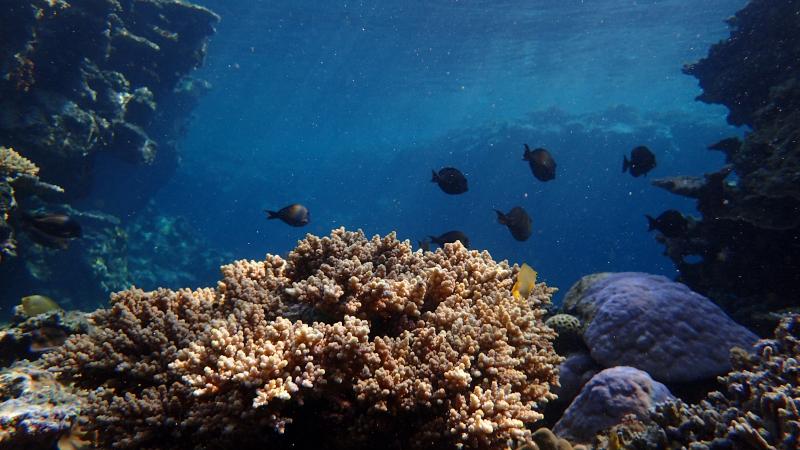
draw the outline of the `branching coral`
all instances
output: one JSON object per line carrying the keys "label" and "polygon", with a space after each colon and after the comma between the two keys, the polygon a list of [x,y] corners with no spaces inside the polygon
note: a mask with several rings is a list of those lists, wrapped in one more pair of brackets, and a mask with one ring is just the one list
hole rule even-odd
{"label": "branching coral", "polygon": [[413,252],[409,242],[399,242],[394,235],[366,239],[363,234],[337,229],[328,237],[307,236],[286,259],[269,255],[262,261],[238,261],[222,268],[223,278],[216,289],[145,292],[133,289],[113,295],[111,308],[93,314],[94,329],[88,334],[70,338],[62,348],[46,356],[48,363],[65,379],[92,390],[86,412],[89,431],[96,431],[100,445],[117,447],[182,448],[312,444],[320,448],[371,448],[391,440],[404,448],[500,448],[508,439],[531,440],[526,425],[541,418],[538,407],[554,397],[549,388],[557,383],[558,357],[552,348],[553,331],[542,324],[543,308],[555,290],[539,283],[528,299],[517,300],[510,294],[517,268],[493,261],[487,252],[469,251],[459,244],[449,244],[436,252]]}
{"label": "branching coral", "polygon": [[8,222],[11,211],[18,207],[18,200],[22,197],[37,195],[45,196],[63,192],[61,187],[41,182],[38,178],[39,167],[29,160],[11,148],[0,146],[0,263],[6,257],[16,256],[16,243],[14,231]]}
{"label": "branching coral", "polygon": [[39,168],[32,162],[22,156],[13,149],[0,146],[0,176],[7,178],[15,178],[20,175],[25,174],[32,176],[38,176]]}

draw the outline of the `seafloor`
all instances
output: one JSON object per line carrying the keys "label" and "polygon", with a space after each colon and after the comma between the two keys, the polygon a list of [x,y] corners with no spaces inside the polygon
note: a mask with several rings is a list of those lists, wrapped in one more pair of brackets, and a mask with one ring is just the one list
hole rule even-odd
{"label": "seafloor", "polygon": [[[177,146],[197,99],[210,86],[190,76],[202,63],[219,16],[182,0],[8,1],[0,22],[0,286],[11,293],[17,285],[45,280],[62,289],[48,293],[68,309],[87,307],[80,299],[111,297],[110,304],[88,314],[23,302],[0,334],[0,449],[62,448],[491,449],[800,449],[800,116],[800,1],[753,0],[729,20],[731,37],[711,47],[707,57],[684,68],[704,89],[698,100],[727,106],[730,124],[749,126],[745,137],[697,144],[725,154],[726,164],[715,172],[659,178],[652,184],[697,201],[697,216],[684,216],[685,228],[656,236],[679,271],[678,280],[637,272],[588,274],[571,288],[559,308],[550,301],[555,289],[520,277],[520,268],[454,242],[433,251],[416,250],[393,235],[369,238],[360,232],[336,228],[327,237],[307,236],[287,255],[248,261],[213,252],[179,219],[154,213],[126,226],[114,214],[74,206],[90,191],[97,157],[127,160],[119,188],[146,209],[154,191],[168,180],[179,163]],[[80,220],[84,227],[81,248],[51,248],[22,229],[21,212],[56,208]],[[222,265],[216,288],[191,289]],[[131,288],[133,280],[146,285],[190,286],[181,290]],[[67,281],[76,277],[93,281],[77,287]]]}

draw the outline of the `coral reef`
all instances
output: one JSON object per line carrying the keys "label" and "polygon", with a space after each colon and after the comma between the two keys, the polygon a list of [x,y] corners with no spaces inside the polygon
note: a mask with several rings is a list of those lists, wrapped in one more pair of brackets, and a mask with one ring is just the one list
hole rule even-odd
{"label": "coral reef", "polygon": [[68,388],[58,383],[52,373],[28,362],[24,361],[0,370],[0,448],[29,449],[55,448],[56,443],[71,431],[78,421],[82,399]]}
{"label": "coral reef", "polygon": [[685,68],[685,72],[698,78],[704,93],[697,98],[705,102],[722,104],[729,108],[729,123],[749,125],[753,130],[741,141],[732,137],[711,145],[710,149],[724,152],[729,165],[718,172],[701,177],[675,177],[654,183],[675,193],[697,199],[701,219],[691,219],[684,235],[669,238],[660,235],[656,238],[666,246],[666,253],[680,270],[680,281],[717,302],[736,320],[766,336],[773,328],[778,316],[773,313],[795,306],[800,290],[800,253],[796,237],[800,231],[800,130],[796,125],[800,119],[800,77],[795,69],[800,52],[800,35],[796,31],[800,25],[797,1],[773,2],[766,0],[753,0],[728,21],[732,30],[729,38],[713,46],[706,58]]}
{"label": "coral reef", "polygon": [[650,407],[674,398],[665,385],[653,380],[647,373],[631,367],[620,366],[603,370],[592,377],[582,389],[580,393],[570,405],[552,431],[557,435],[573,442],[590,443],[599,432],[619,423],[622,418],[630,414],[643,418],[649,417]]}
{"label": "coral reef", "polygon": [[604,367],[624,365],[644,370],[657,380],[664,382],[686,382],[702,380],[726,373],[730,368],[728,353],[731,347],[747,347],[756,342],[757,336],[731,320],[721,309],[708,299],[665,277],[640,273],[631,272],[608,275],[589,285],[580,297],[575,296],[569,305],[564,305],[566,312],[587,315],[581,319],[586,323],[583,339],[590,351],[592,358]]}
{"label": "coral reef", "polygon": [[61,310],[51,311],[28,318],[22,311],[22,306],[16,306],[14,318],[11,323],[0,328],[0,366],[6,366],[15,361],[23,359],[33,360],[37,358],[44,352],[62,345],[68,336],[80,333],[87,333],[89,326],[85,314],[79,311],[67,311]]}
{"label": "coral reef", "polygon": [[[625,448],[638,449],[664,448],[721,449],[763,449],[792,450],[800,447],[800,366],[797,359],[800,354],[800,315],[793,315],[783,319],[776,330],[774,339],[762,340],[756,345],[757,352],[752,354],[739,350],[731,352],[734,370],[719,380],[726,386],[725,392],[713,392],[698,404],[689,405],[680,401],[668,402],[655,408],[649,418],[631,419],[610,432],[600,436],[600,442],[621,441]],[[622,448],[599,444],[599,448]]]}
{"label": "coral reef", "polygon": [[545,324],[551,328],[557,333],[557,337],[554,343],[554,347],[559,354],[564,355],[585,350],[585,346],[582,340],[582,325],[579,319],[572,315],[563,313],[554,315],[546,319]]}
{"label": "coral reef", "polygon": [[129,177],[115,177],[114,183],[132,189],[154,189],[165,181],[178,160],[175,141],[188,115],[174,113],[180,109],[170,105],[187,103],[200,83],[186,82],[184,77],[203,62],[207,41],[220,17],[205,8],[181,0],[100,0],[89,2],[68,2],[61,0],[11,0],[4,3],[4,13],[0,21],[0,124],[1,144],[24,148],[33,160],[73,197],[86,194],[90,188],[96,156],[102,154],[114,154],[123,160],[151,165],[143,174],[154,173],[146,180],[127,181]]}
{"label": "coral reef", "polygon": [[0,146],[0,263],[9,258],[17,256],[17,243],[14,229],[9,221],[11,216],[17,210],[22,199],[33,195],[37,195],[47,198],[60,194],[64,191],[60,187],[42,182],[38,179],[39,167],[13,149]]}
{"label": "coral reef", "polygon": [[262,261],[237,261],[222,268],[223,278],[216,289],[143,291],[136,289],[113,294],[111,307],[92,314],[93,329],[87,334],[70,337],[62,347],[45,355],[46,363],[65,380],[90,391],[86,427],[97,434],[98,445],[125,448],[215,448],[224,447],[314,445],[318,448],[373,448],[393,439],[403,448],[499,448],[510,439],[529,443],[532,434],[525,426],[543,417],[537,410],[554,397],[549,388],[557,384],[559,357],[552,349],[553,331],[543,324],[544,308],[554,290],[538,283],[528,299],[516,299],[510,294],[518,268],[494,262],[486,252],[469,251],[459,244],[448,244],[434,252],[413,252],[410,243],[397,241],[394,236],[368,238],[340,228],[324,239],[309,235],[284,259],[270,254]]}
{"label": "coral reef", "polygon": [[558,369],[559,375],[559,386],[552,391],[557,395],[557,399],[547,404],[544,412],[545,418],[545,423],[549,426],[554,425],[579,393],[583,387],[592,377],[603,369],[591,357],[587,352],[574,352],[565,357],[565,360],[560,364]]}
{"label": "coral reef", "polygon": [[8,261],[0,271],[0,284],[8,285],[0,294],[0,303],[15,304],[20,297],[34,294],[44,294],[56,299],[61,306],[67,309],[93,310],[101,306],[112,292],[123,290],[135,285],[148,289],[158,286],[157,276],[162,279],[161,284],[170,287],[188,285],[213,285],[218,275],[220,265],[227,256],[197,234],[185,219],[165,215],[150,207],[143,210],[129,223],[123,224],[116,217],[94,211],[79,211],[65,206],[60,208],[80,222],[83,228],[83,237],[73,242],[67,250],[57,250],[34,245],[23,232],[19,234],[18,258]]}

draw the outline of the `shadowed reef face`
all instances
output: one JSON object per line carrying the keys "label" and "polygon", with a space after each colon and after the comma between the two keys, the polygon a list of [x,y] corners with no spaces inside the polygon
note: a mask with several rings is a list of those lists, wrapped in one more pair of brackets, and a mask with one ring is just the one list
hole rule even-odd
{"label": "shadowed reef face", "polygon": [[[92,188],[95,165],[99,156],[111,155],[124,161],[149,166],[139,174],[152,174],[141,186],[127,185],[128,189],[147,187],[146,194],[170,175],[176,164],[177,150],[174,142],[186,120],[192,98],[203,91],[201,83],[187,83],[183,78],[203,62],[207,40],[219,18],[209,10],[192,4],[169,0],[72,2],[35,0],[4,2],[4,13],[0,21],[0,93],[0,131],[4,145],[19,148],[49,174],[53,182],[65,188],[70,199],[87,195]],[[124,184],[127,178],[114,181]]]}
{"label": "shadowed reef face", "polygon": [[728,165],[721,170],[701,178],[677,177],[656,181],[656,185],[696,200],[701,219],[691,223],[686,233],[681,236],[657,238],[666,246],[666,253],[676,264],[680,272],[680,279],[696,290],[714,299],[738,320],[767,335],[780,317],[774,313],[789,308],[796,308],[800,287],[800,158],[800,84],[796,68],[800,47],[796,1],[779,2],[753,1],[728,21],[731,28],[730,37],[712,47],[707,57],[685,68],[685,72],[698,78],[704,92],[697,98],[704,102],[724,104],[729,110],[728,122],[738,125],[745,124],[752,128],[742,141],[726,139],[709,147],[724,152]]}

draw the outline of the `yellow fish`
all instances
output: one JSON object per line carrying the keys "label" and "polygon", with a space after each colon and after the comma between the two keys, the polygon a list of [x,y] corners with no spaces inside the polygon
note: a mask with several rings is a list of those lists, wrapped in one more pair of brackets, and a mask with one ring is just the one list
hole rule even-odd
{"label": "yellow fish", "polygon": [[31,317],[51,311],[61,309],[57,303],[49,297],[41,295],[30,295],[22,298],[21,303],[23,311],[27,317]]}
{"label": "yellow fish", "polygon": [[527,299],[531,292],[536,282],[537,276],[537,272],[525,263],[524,262],[518,273],[516,281],[512,289],[512,295],[517,299]]}

